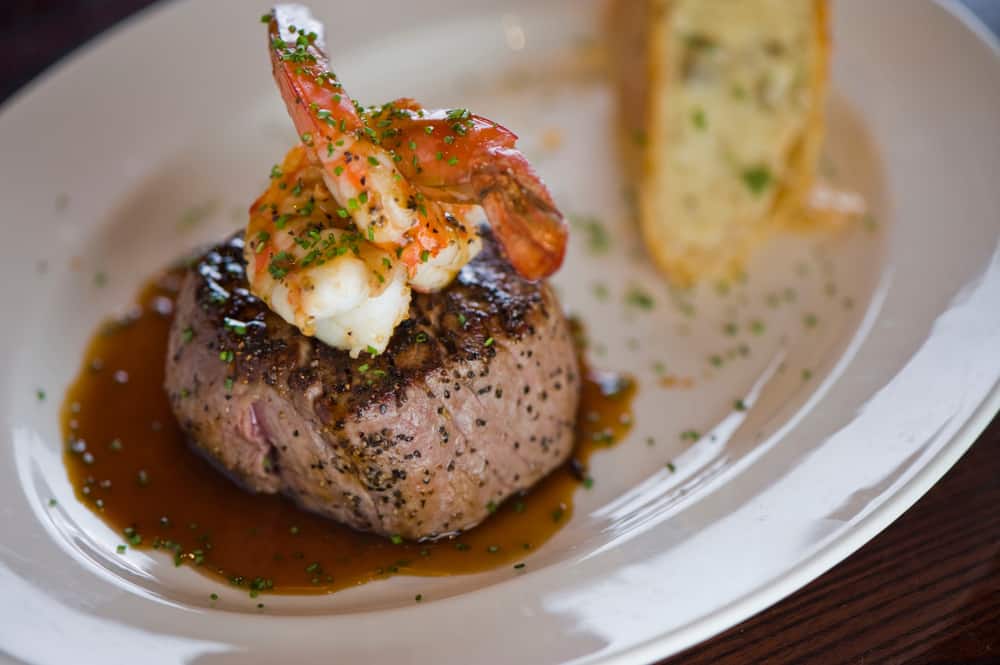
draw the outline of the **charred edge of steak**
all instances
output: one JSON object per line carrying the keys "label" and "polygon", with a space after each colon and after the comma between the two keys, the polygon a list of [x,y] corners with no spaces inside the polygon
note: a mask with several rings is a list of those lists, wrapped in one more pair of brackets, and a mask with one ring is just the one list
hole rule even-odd
{"label": "charred edge of steak", "polygon": [[[278,390],[302,391],[319,383],[326,390],[315,402],[316,411],[327,425],[341,430],[347,418],[358,417],[368,409],[393,401],[402,406],[406,389],[441,368],[445,361],[488,361],[497,354],[494,343],[505,338],[515,341],[536,332],[527,315],[540,306],[543,318],[549,317],[540,286],[517,277],[502,257],[488,230],[483,228],[483,252],[460,273],[448,290],[437,294],[414,294],[409,317],[397,327],[385,352],[374,357],[363,354],[356,359],[298,331],[275,314],[247,288],[242,232],[207,252],[192,268],[199,277],[196,300],[217,336],[206,345],[220,353],[220,360],[234,364],[230,373],[234,382],[263,382]],[[280,385],[282,377],[288,377],[286,386]]]}

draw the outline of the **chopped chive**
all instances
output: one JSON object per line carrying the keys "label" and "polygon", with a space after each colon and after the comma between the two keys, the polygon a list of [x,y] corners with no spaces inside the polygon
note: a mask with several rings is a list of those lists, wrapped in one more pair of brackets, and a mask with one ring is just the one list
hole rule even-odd
{"label": "chopped chive", "polygon": [[751,192],[755,195],[760,195],[766,190],[771,183],[772,177],[770,170],[765,166],[760,166],[747,169],[743,171],[742,176],[744,183]]}
{"label": "chopped chive", "polygon": [[654,307],[655,303],[651,295],[641,290],[637,287],[633,287],[626,295],[626,303],[646,310],[650,310]]}
{"label": "chopped chive", "polygon": [[699,130],[705,130],[707,127],[707,118],[704,109],[698,108],[692,112],[691,119],[695,128]]}
{"label": "chopped chive", "polygon": [[586,235],[589,248],[592,253],[599,254],[605,253],[610,249],[611,243],[610,235],[604,226],[598,218],[591,216],[574,216],[569,219],[573,225],[581,229]]}

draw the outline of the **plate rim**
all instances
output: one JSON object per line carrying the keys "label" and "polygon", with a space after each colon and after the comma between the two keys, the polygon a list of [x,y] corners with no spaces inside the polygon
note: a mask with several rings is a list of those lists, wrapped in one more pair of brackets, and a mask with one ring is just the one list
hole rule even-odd
{"label": "plate rim", "polygon": [[[665,658],[680,656],[687,650],[715,637],[766,610],[804,588],[869,543],[898,519],[936,485],[968,451],[1000,411],[1000,378],[997,378],[990,392],[956,434],[938,452],[935,457],[909,480],[890,498],[855,524],[853,528],[830,542],[775,580],[771,580],[709,615],[677,627],[671,632],[632,647],[598,662],[610,665],[649,665]],[[664,651],[680,647],[663,657]]]}

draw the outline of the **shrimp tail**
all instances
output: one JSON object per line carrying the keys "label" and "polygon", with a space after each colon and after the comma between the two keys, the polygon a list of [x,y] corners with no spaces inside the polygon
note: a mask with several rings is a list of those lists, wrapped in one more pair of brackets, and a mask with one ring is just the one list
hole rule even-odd
{"label": "shrimp tail", "polygon": [[553,274],[562,264],[566,250],[568,230],[565,220],[552,199],[549,191],[521,153],[515,150],[494,151],[494,159],[472,176],[472,184],[491,226],[507,258],[520,275],[529,280],[538,280]]}

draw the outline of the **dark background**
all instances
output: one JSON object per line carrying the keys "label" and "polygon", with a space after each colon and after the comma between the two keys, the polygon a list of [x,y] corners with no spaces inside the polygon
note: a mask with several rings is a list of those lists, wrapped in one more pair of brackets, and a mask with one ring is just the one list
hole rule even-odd
{"label": "dark background", "polygon": [[[996,419],[968,453],[926,497],[877,538],[821,578],[779,604],[718,637],[667,662],[671,665],[722,665],[811,663],[977,665],[1000,664],[1000,419]],[[0,0],[0,102],[7,98],[58,59],[121,20],[152,4],[156,0]],[[1000,0],[962,0],[999,34]],[[870,0],[904,4],[910,0]],[[267,2],[261,2],[258,11],[266,11]]]}
{"label": "dark background", "polygon": [[[0,0],[0,61],[0,102],[41,72],[53,62],[119,21],[156,2],[156,0]],[[1000,34],[1000,0],[960,0],[996,31]],[[247,2],[248,7],[264,12],[270,4],[269,0],[263,0],[257,3]],[[865,0],[906,3],[910,0]],[[418,0],[388,0],[390,6],[393,2]],[[322,0],[328,2],[357,0]]]}

